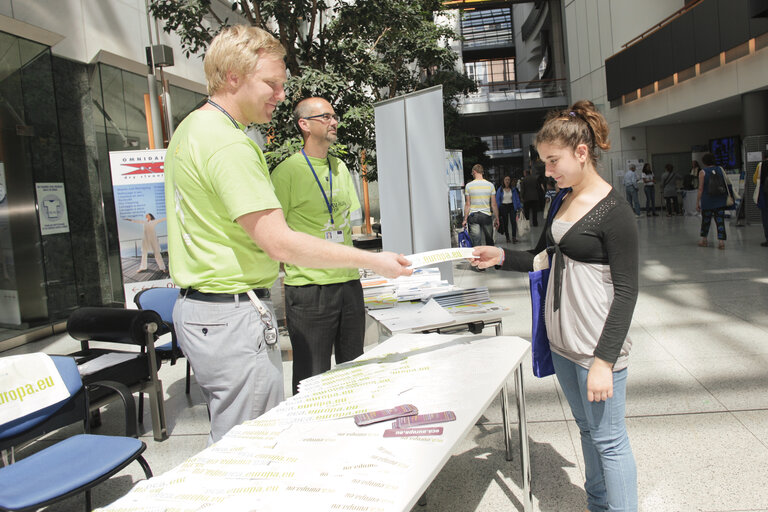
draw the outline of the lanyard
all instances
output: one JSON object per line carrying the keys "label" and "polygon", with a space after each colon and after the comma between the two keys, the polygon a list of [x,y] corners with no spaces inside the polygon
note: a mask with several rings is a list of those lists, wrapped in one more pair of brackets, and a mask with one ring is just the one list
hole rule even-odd
{"label": "lanyard", "polygon": [[323,196],[327,206],[330,217],[330,221],[332,226],[334,224],[332,204],[333,195],[332,182],[332,174],[333,174],[329,158],[327,158],[328,165],[329,169],[329,179],[330,197],[330,201],[324,190],[318,177],[311,163],[303,148],[301,152],[310,168]]}
{"label": "lanyard", "polygon": [[228,118],[238,130],[240,130],[240,126],[239,125],[233,117],[222,107],[210,99],[207,99],[207,103],[208,103],[223,113]]}

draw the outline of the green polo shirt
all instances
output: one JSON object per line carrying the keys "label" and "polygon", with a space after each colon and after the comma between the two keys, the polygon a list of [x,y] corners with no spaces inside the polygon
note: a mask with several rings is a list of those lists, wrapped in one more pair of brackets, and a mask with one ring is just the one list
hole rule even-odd
{"label": "green polo shirt", "polygon": [[226,116],[218,111],[198,111],[190,114],[177,128],[167,149],[165,161],[165,194],[167,214],[170,271],[173,281],[180,287],[189,287],[211,293],[240,293],[253,288],[270,288],[278,276],[278,263],[272,260],[250,237],[236,221],[243,214],[281,207],[274,193],[265,159],[259,147],[240,129],[236,128]]}
{"label": "green polo shirt", "polygon": [[[281,203],[287,223],[290,228],[325,240],[326,232],[333,230],[342,230],[345,245],[352,245],[350,215],[361,208],[349,170],[342,161],[332,156],[328,159],[308,158],[330,202],[331,196],[328,161],[333,169],[332,193],[333,224],[331,224],[328,207],[318,184],[303,154],[299,152],[286,159],[276,167],[272,174],[275,193]],[[285,284],[295,286],[314,284],[324,285],[345,282],[359,278],[358,269],[317,269],[285,264]]]}

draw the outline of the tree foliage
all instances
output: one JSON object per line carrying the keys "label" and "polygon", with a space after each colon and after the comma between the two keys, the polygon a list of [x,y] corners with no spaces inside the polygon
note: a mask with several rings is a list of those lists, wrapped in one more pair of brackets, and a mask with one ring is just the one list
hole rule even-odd
{"label": "tree foliage", "polygon": [[364,163],[368,171],[367,180],[376,180],[373,103],[437,84],[443,84],[447,147],[478,150],[479,139],[458,133],[457,97],[475,89],[474,83],[463,74],[455,71],[456,55],[448,46],[448,39],[458,37],[451,28],[434,23],[433,14],[443,9],[441,0],[234,0],[230,12],[210,0],[152,0],[149,7],[153,15],[164,22],[164,30],[178,34],[187,56],[203,50],[221,27],[229,24],[246,23],[265,29],[278,38],[286,49],[286,65],[289,71],[286,101],[279,105],[267,130],[268,140],[266,155],[271,166],[301,148],[299,133],[291,118],[292,109],[300,99],[312,95],[321,96],[329,100],[342,118],[339,129],[339,140],[331,151],[344,158],[349,167],[359,171]]}

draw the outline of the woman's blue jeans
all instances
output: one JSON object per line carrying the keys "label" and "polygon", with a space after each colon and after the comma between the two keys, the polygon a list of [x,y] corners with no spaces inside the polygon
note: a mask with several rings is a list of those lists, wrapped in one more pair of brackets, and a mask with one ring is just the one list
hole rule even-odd
{"label": "woman's blue jeans", "polygon": [[588,370],[553,352],[552,357],[557,378],[569,404],[573,415],[580,430],[586,477],[585,488],[587,494],[588,508],[590,512],[616,511],[629,512],[636,512],[638,508],[636,467],[625,425],[625,409],[627,368],[613,373],[613,397],[603,402],[589,402],[587,396],[587,380]]}

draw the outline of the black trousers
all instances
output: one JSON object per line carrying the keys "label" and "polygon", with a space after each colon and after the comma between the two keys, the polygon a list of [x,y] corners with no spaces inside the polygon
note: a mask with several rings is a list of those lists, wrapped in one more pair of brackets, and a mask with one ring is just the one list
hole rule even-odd
{"label": "black trousers", "polygon": [[670,215],[677,213],[679,209],[677,197],[675,196],[671,196],[663,198],[665,199],[667,214]]}
{"label": "black trousers", "polygon": [[539,206],[537,200],[530,201],[524,201],[523,206],[523,212],[526,219],[530,220],[532,226],[538,226],[538,221],[537,214]]}
{"label": "black trousers", "polygon": [[354,359],[363,353],[365,326],[365,311],[362,288],[359,279],[342,283],[323,285],[285,286],[286,321],[293,352],[293,368],[292,383],[294,395],[298,390],[298,383],[302,380],[329,370],[331,366],[331,354],[335,351],[335,362],[339,364]]}
{"label": "black trousers", "polygon": [[[502,203],[499,207],[499,211],[500,223],[499,232],[506,235],[506,240],[510,241],[510,234],[513,239],[517,239],[517,226],[514,207],[514,204],[510,203]],[[511,231],[508,229],[511,228]]]}

